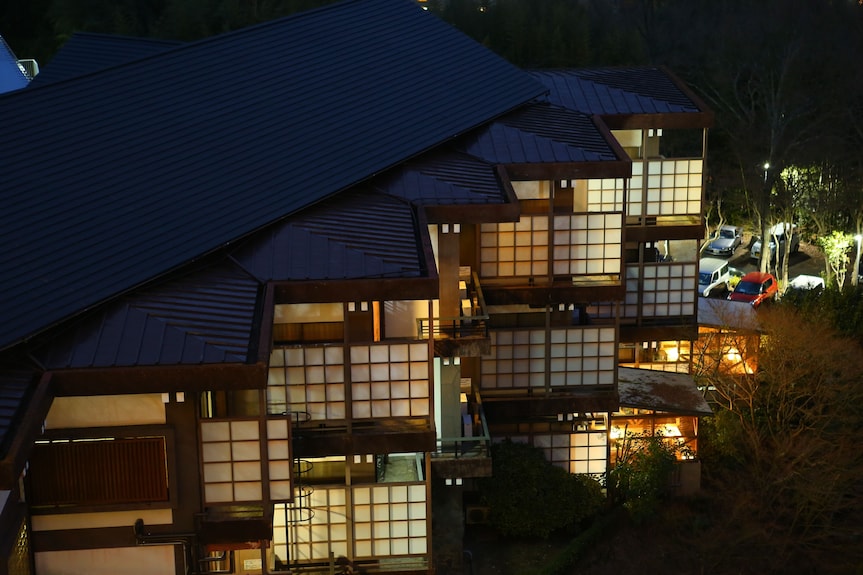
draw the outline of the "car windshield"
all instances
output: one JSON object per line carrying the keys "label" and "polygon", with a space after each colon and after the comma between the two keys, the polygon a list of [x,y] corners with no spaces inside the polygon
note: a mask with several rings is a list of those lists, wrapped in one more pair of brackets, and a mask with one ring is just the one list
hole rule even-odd
{"label": "car windshield", "polygon": [[722,229],[719,233],[719,237],[729,239],[734,239],[735,235],[734,230]]}
{"label": "car windshield", "polygon": [[699,283],[703,285],[706,285],[710,283],[712,274],[709,272],[700,272],[699,275]]}
{"label": "car windshield", "polygon": [[737,286],[735,290],[738,293],[749,295],[758,295],[760,292],[760,283],[758,283],[747,281],[741,281]]}

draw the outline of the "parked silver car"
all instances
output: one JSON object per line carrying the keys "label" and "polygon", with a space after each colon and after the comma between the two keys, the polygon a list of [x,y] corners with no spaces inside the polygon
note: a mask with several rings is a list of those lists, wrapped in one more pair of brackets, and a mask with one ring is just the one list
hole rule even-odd
{"label": "parked silver car", "polygon": [[[800,239],[798,230],[796,225],[786,222],[781,222],[771,227],[769,240],[770,258],[772,262],[778,257],[784,257],[786,247],[785,243],[790,236],[790,248],[789,253],[794,254],[799,250]],[[762,248],[762,241],[760,237],[753,244],[750,249],[750,257],[754,260],[760,260]]]}
{"label": "parked silver car", "polygon": [[708,254],[722,256],[731,256],[741,244],[742,240],[742,229],[736,226],[728,225],[722,225],[711,237],[710,241],[704,251]]}

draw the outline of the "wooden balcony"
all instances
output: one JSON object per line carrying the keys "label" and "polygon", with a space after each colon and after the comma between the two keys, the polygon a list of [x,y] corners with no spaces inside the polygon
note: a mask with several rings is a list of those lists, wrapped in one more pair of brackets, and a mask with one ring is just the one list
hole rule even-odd
{"label": "wooden balcony", "polygon": [[473,272],[468,276],[462,278],[463,287],[461,316],[454,317],[417,318],[417,331],[419,339],[434,338],[435,357],[476,357],[490,353],[490,342],[488,328],[488,317],[484,295],[477,274]]}

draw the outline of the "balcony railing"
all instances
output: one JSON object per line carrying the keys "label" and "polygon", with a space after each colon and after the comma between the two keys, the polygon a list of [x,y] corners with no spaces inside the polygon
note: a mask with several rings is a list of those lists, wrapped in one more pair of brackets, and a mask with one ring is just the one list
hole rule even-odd
{"label": "balcony railing", "polygon": [[431,336],[436,339],[445,338],[488,337],[488,314],[479,278],[476,272],[472,272],[466,300],[470,303],[470,310],[463,310],[463,315],[456,317],[416,318],[418,339],[425,339]]}
{"label": "balcony railing", "polygon": [[[486,457],[490,457],[491,440],[481,398],[478,392],[474,390],[474,402],[469,409],[469,413],[464,416],[470,420],[469,424],[463,427],[466,434],[460,437],[442,437],[437,440],[437,450],[432,454],[433,458],[452,458],[456,459]],[[473,426],[474,414],[479,420],[479,426]]]}

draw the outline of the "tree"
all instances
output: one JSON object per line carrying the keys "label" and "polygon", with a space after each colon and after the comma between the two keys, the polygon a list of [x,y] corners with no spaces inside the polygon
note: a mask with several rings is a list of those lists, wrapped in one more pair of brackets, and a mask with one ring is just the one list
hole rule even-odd
{"label": "tree", "polygon": [[636,522],[643,522],[659,509],[661,502],[667,499],[670,493],[670,480],[677,461],[677,454],[682,448],[666,439],[660,434],[652,434],[648,431],[640,435],[629,433],[625,435],[614,466],[608,473],[607,483],[614,502],[624,506]]}
{"label": "tree", "polygon": [[573,527],[598,512],[604,500],[599,483],[586,475],[574,475],[547,462],[541,450],[525,444],[506,441],[494,446],[492,451],[493,477],[482,479],[479,486],[481,498],[490,508],[490,522],[502,535],[515,537],[546,538],[557,530]]}
{"label": "tree", "polygon": [[[761,2],[696,0],[687,2],[674,2],[662,14],[676,14],[656,24],[667,26],[655,38],[665,39],[664,49],[653,49],[658,59],[679,73],[711,106],[717,114],[716,128],[711,135],[710,173],[713,189],[708,191],[713,197],[737,190],[751,200],[756,227],[764,239],[775,221],[798,221],[792,189],[782,183],[781,176],[787,166],[810,165],[847,154],[848,146],[842,143],[848,131],[847,110],[853,103],[853,76],[846,71],[857,66],[850,46],[859,46],[858,30],[863,10],[845,3],[827,3],[816,0],[768,0]],[[769,268],[769,252],[762,252],[761,270]]]}
{"label": "tree", "polygon": [[823,317],[800,313],[785,304],[764,311],[759,316],[766,336],[758,353],[758,369],[754,375],[711,374],[710,381],[723,401],[717,402],[716,415],[703,428],[700,454],[708,471],[707,489],[723,511],[712,532],[723,533],[723,552],[740,561],[767,553],[771,573],[785,569],[800,573],[806,565],[819,565],[819,562],[841,562],[844,570],[831,571],[827,563],[821,563],[819,572],[848,572],[863,562],[863,551],[846,552],[848,529],[863,510],[859,490],[863,487],[863,456],[856,441],[856,432],[863,427],[863,386],[860,386],[860,374],[863,373],[863,355],[858,343],[839,334]]}
{"label": "tree", "polygon": [[845,278],[848,270],[849,258],[849,252],[855,244],[855,240],[851,234],[835,231],[818,239],[818,244],[822,249],[825,255],[825,262],[827,278],[827,283],[835,282],[840,290],[844,287]]}

